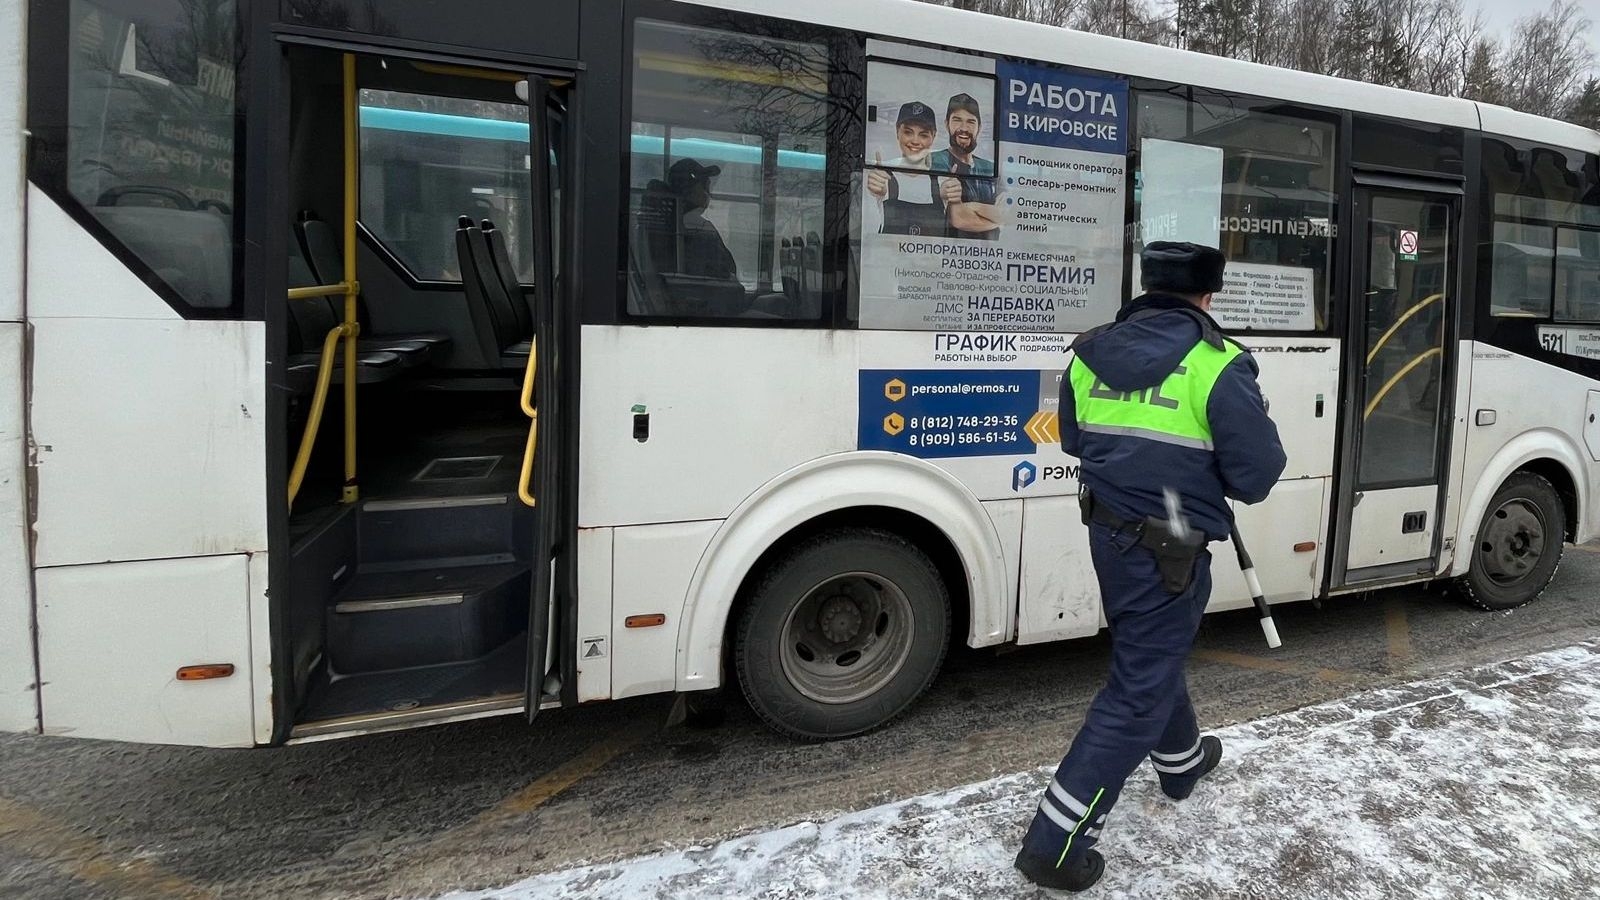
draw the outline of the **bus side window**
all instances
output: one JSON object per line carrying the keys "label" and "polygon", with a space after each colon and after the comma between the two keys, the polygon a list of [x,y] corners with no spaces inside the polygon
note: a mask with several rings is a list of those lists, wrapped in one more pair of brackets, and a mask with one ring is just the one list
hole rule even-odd
{"label": "bus side window", "polygon": [[[1131,256],[1137,265],[1139,245],[1158,240],[1196,241],[1222,248],[1238,284],[1218,293],[1213,313],[1225,328],[1265,332],[1324,331],[1327,327],[1338,216],[1335,124],[1311,111],[1300,112],[1274,104],[1187,88],[1139,87],[1136,81],[1138,143],[1135,229],[1129,231]],[[1266,295],[1247,286],[1253,280],[1280,284],[1279,296]]]}
{"label": "bus side window", "polygon": [[1600,231],[1565,227],[1557,229],[1557,249],[1555,281],[1556,318],[1562,321],[1591,323],[1600,321]]}
{"label": "bus side window", "polygon": [[636,23],[632,122],[628,148],[631,165],[627,239],[628,313],[637,316],[689,319],[739,319],[744,325],[763,320],[820,320],[823,310],[822,253],[829,51],[821,45],[643,20]]}
{"label": "bus side window", "polygon": [[1492,315],[1499,317],[1548,317],[1551,313],[1552,284],[1554,275],[1554,230],[1547,226],[1498,221],[1494,225],[1494,239],[1490,263],[1492,267],[1490,300]]}
{"label": "bus side window", "polygon": [[235,89],[239,47],[239,18],[234,0],[197,0],[183,4],[110,4],[81,0],[69,0],[71,44],[68,53],[66,188],[76,200],[191,308],[213,310],[233,308],[233,253],[194,254],[193,247],[234,247]]}

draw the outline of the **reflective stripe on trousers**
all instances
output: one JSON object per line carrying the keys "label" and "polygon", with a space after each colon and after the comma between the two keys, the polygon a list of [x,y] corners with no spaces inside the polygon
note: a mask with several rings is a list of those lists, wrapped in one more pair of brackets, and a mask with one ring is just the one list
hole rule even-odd
{"label": "reflective stripe on trousers", "polygon": [[1211,592],[1210,553],[1204,550],[1196,560],[1194,577],[1185,593],[1175,596],[1164,589],[1154,556],[1130,534],[1096,523],[1090,525],[1091,550],[1112,640],[1111,677],[1092,702],[1084,722],[1046,790],[1023,842],[1026,853],[1059,866],[1095,844],[1127,778],[1148,755],[1162,767],[1198,765],[1200,735],[1186,688],[1185,665]]}

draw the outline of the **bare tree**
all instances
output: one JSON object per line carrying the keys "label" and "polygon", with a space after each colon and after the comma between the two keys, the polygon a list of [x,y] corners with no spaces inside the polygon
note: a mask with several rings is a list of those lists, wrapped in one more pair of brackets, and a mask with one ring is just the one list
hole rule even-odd
{"label": "bare tree", "polygon": [[1535,114],[1586,119],[1591,106],[1600,111],[1600,94],[1585,93],[1596,58],[1586,39],[1591,25],[1575,0],[1554,0],[1548,9],[1521,18],[1503,44],[1488,32],[1481,9],[1467,13],[1467,0],[924,0],[932,2],[1290,68],[1433,93],[1509,105]]}
{"label": "bare tree", "polygon": [[1595,62],[1594,53],[1585,39],[1592,23],[1581,11],[1576,0],[1555,0],[1545,12],[1529,15],[1519,20],[1514,30],[1502,67],[1506,85],[1506,101],[1515,108],[1538,115],[1553,116],[1564,112],[1580,89],[1584,78]]}
{"label": "bare tree", "polygon": [[1164,44],[1168,42],[1167,32],[1170,28],[1170,17],[1163,15],[1152,6],[1148,0],[1081,0],[1076,14],[1070,21],[1071,27],[1078,30],[1130,39],[1148,43]]}
{"label": "bare tree", "polygon": [[1292,55],[1288,62],[1290,67],[1321,74],[1331,74],[1335,67],[1335,34],[1337,23],[1336,17],[1327,14],[1326,5],[1318,0],[1296,0],[1288,13],[1292,22],[1291,43]]}
{"label": "bare tree", "polygon": [[938,5],[1064,27],[1070,24],[1083,0],[924,0]]}
{"label": "bare tree", "polygon": [[1249,29],[1249,58],[1263,64],[1295,68],[1297,61],[1295,17],[1299,3],[1294,0],[1256,0]]}

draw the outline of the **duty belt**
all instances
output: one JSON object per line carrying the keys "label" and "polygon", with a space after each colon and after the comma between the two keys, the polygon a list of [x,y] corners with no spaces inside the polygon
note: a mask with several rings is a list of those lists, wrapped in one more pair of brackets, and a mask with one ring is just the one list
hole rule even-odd
{"label": "duty belt", "polygon": [[1205,549],[1206,539],[1202,532],[1191,528],[1188,535],[1181,539],[1172,534],[1165,519],[1147,517],[1142,520],[1126,520],[1095,501],[1091,492],[1086,489],[1079,495],[1084,523],[1096,522],[1117,531],[1130,531],[1137,537],[1137,545],[1149,551],[1155,558],[1165,588],[1173,594],[1182,594],[1191,583],[1195,559]]}
{"label": "duty belt", "polygon": [[1080,503],[1083,508],[1084,524],[1088,525],[1091,521],[1119,531],[1130,530],[1137,533],[1143,530],[1145,522],[1141,520],[1124,519],[1114,513],[1106,506],[1096,500],[1091,492],[1086,489],[1080,495]]}

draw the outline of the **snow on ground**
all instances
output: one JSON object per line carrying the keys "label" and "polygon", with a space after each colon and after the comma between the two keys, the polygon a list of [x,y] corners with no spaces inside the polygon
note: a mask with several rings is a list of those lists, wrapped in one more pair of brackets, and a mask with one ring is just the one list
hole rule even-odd
{"label": "snow on ground", "polygon": [[[1226,746],[1222,765],[1181,805],[1162,796],[1148,764],[1135,773],[1108,821],[1100,846],[1108,861],[1104,879],[1084,896],[1172,898],[1426,897],[1558,898],[1600,896],[1600,641],[1346,698],[1218,731]],[[549,873],[495,892],[450,895],[452,899],[573,900],[577,898],[979,898],[1055,896],[1032,887],[1010,866],[1022,833],[1054,766],[813,822],[803,822],[706,846]]]}

